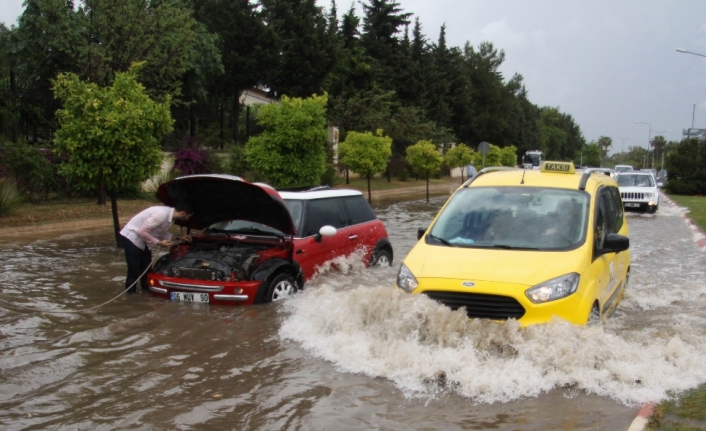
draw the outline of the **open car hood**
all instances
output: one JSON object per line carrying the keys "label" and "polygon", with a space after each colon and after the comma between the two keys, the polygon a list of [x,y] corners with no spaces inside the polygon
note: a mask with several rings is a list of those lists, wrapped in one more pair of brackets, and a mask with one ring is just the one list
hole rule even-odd
{"label": "open car hood", "polygon": [[169,206],[174,206],[179,202],[188,202],[194,210],[194,214],[188,222],[175,222],[182,226],[195,229],[203,229],[214,223],[238,219],[260,223],[276,229],[291,236],[295,233],[295,228],[287,207],[277,191],[269,187],[246,182],[238,176],[210,174],[212,175],[195,175],[180,177],[161,185],[157,192],[157,198]]}

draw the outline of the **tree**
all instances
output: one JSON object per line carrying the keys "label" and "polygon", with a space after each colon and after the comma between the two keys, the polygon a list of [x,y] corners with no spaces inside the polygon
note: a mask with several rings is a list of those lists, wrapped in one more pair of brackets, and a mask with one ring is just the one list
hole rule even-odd
{"label": "tree", "polygon": [[517,147],[511,145],[500,149],[500,164],[503,166],[517,166]]}
{"label": "tree", "polygon": [[415,173],[426,177],[426,195],[427,203],[429,200],[429,176],[439,170],[443,160],[436,146],[430,141],[420,140],[420,141],[406,149],[407,159]]}
{"label": "tree", "polygon": [[265,82],[276,61],[274,33],[266,27],[256,4],[246,0],[198,0],[197,14],[211,32],[218,35],[217,46],[220,52],[224,73],[210,83],[210,90],[222,105],[231,106],[232,118],[232,141],[239,142],[240,96],[243,91]]}
{"label": "tree", "polygon": [[600,136],[597,143],[600,149],[600,167],[603,167],[605,158],[609,149],[611,148],[612,144],[612,138],[605,136]]}
{"label": "tree", "polygon": [[145,88],[137,82],[137,73],[140,65],[135,65],[126,72],[116,74],[111,87],[103,88],[94,83],[86,83],[73,73],[60,74],[54,82],[54,92],[57,99],[62,100],[65,106],[56,113],[60,128],[55,135],[56,153],[68,158],[60,167],[60,173],[75,187],[82,190],[93,191],[98,189],[107,191],[111,199],[116,241],[120,246],[117,207],[117,192],[146,180],[158,171],[163,157],[160,144],[162,137],[171,130],[173,121],[169,111],[170,97],[163,103],[154,103],[145,92]]}
{"label": "tree", "polygon": [[447,165],[451,170],[457,167],[461,167],[461,182],[463,183],[464,180],[463,175],[464,171],[464,167],[472,163],[473,159],[473,151],[466,146],[466,145],[462,143],[447,151],[445,155],[445,160]]}
{"label": "tree", "polygon": [[307,186],[317,184],[325,170],[326,121],[325,114],[327,95],[315,96],[306,99],[283,96],[280,104],[271,104],[263,106],[256,121],[264,128],[263,134],[250,138],[246,145],[246,155],[248,162],[252,168],[267,178],[277,187]]}
{"label": "tree", "polygon": [[392,139],[384,135],[382,130],[378,129],[375,135],[369,132],[362,133],[354,132],[349,132],[345,141],[339,144],[339,153],[343,164],[354,172],[366,176],[368,187],[368,199],[371,203],[371,196],[370,179],[374,174],[382,172],[386,169],[388,161],[391,155],[391,147]]}
{"label": "tree", "polygon": [[323,83],[335,62],[334,54],[335,38],[328,30],[329,24],[321,8],[316,5],[316,0],[260,0],[264,17],[268,27],[274,33],[276,44],[277,62],[266,84],[276,96],[285,95],[292,97],[306,97],[323,92]]}
{"label": "tree", "polygon": [[166,94],[178,95],[182,75],[188,70],[197,38],[197,21],[193,18],[191,10],[180,0],[86,0],[78,11],[81,21],[80,33],[80,43],[76,48],[78,56],[77,72],[82,78],[102,86],[110,85],[116,73],[127,71],[134,62],[145,62],[139,73],[139,78],[151,95],[161,98]]}
{"label": "tree", "polygon": [[575,157],[574,162],[576,164],[582,164],[582,166],[596,167],[600,166],[601,160],[601,149],[598,143],[592,141],[591,143],[584,145],[581,149],[579,154]]}

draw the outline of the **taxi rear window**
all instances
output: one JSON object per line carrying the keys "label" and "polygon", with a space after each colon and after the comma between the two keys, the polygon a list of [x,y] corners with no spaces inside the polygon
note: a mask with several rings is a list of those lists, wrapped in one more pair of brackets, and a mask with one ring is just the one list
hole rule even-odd
{"label": "taxi rear window", "polygon": [[432,244],[461,247],[479,247],[536,250],[550,250],[569,249],[577,247],[585,241],[589,201],[588,193],[581,191],[565,189],[530,187],[477,187],[459,190],[451,199],[430,231],[427,240]]}

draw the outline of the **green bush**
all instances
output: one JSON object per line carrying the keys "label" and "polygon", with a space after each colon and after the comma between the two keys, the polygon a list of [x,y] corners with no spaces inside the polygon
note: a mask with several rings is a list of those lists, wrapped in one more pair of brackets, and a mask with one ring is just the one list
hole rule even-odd
{"label": "green bush", "polygon": [[237,145],[232,145],[229,156],[229,159],[227,168],[227,172],[233,175],[241,176],[242,177],[246,177],[248,172],[252,170],[246,158],[245,153],[245,147]]}
{"label": "green bush", "polygon": [[31,194],[42,194],[46,197],[49,192],[56,189],[59,181],[57,178],[56,166],[39,150],[21,142],[12,147],[6,148],[3,160],[3,165],[5,172],[5,176],[14,180],[19,188],[26,191]]}
{"label": "green bush", "polygon": [[326,169],[324,173],[321,177],[320,185],[327,185],[332,187],[339,183],[340,183],[340,179],[338,175],[337,170],[333,165],[334,164],[326,164]]}
{"label": "green bush", "polygon": [[12,181],[7,179],[0,179],[0,217],[6,216],[24,202],[24,198]]}
{"label": "green bush", "polygon": [[669,179],[665,185],[665,187],[668,193],[680,195],[691,195],[704,194],[706,191],[706,181],[700,180]]}

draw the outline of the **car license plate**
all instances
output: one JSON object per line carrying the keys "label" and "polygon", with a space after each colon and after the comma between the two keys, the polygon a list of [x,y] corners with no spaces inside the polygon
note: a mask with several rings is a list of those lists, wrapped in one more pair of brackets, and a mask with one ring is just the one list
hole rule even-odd
{"label": "car license plate", "polygon": [[170,292],[170,299],[173,301],[193,302],[202,303],[209,303],[209,295],[206,293],[196,293],[174,292]]}
{"label": "car license plate", "polygon": [[625,203],[626,208],[627,207],[631,207],[638,208],[640,207],[640,204],[638,203]]}

